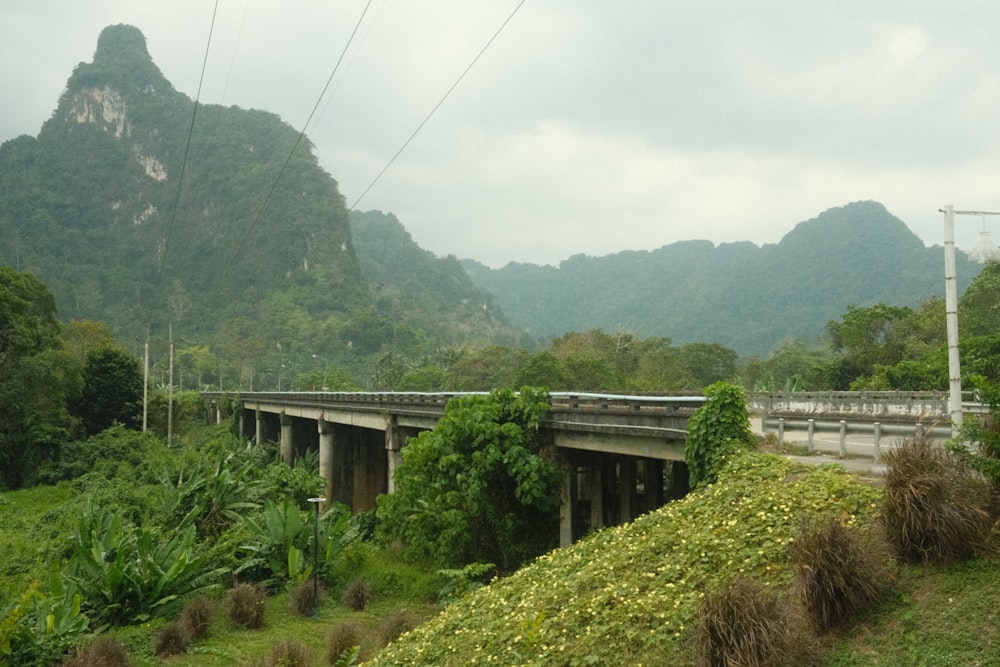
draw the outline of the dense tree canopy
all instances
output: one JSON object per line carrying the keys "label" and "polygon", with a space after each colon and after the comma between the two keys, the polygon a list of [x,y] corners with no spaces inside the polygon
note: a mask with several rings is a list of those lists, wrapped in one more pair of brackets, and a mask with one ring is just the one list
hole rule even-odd
{"label": "dense tree canopy", "polygon": [[51,456],[69,431],[70,422],[66,408],[66,398],[78,391],[78,368],[70,357],[62,351],[53,297],[46,287],[32,275],[0,266],[0,401],[3,416],[0,420],[0,486],[15,487],[33,480],[40,462]]}

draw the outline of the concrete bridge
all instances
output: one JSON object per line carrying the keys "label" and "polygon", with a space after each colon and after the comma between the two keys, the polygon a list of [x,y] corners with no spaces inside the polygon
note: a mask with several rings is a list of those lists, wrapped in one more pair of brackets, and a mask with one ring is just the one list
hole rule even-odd
{"label": "concrete bridge", "polygon": [[[566,546],[591,529],[626,522],[665,503],[668,489],[675,498],[687,492],[687,470],[683,457],[688,418],[706,400],[701,396],[630,396],[571,393],[551,393],[551,409],[542,421],[541,436],[556,449],[557,459],[567,472],[561,500],[560,543]],[[289,465],[308,451],[318,451],[320,472],[326,482],[326,498],[348,505],[354,512],[374,509],[377,495],[393,491],[393,477],[407,439],[434,427],[450,398],[461,395],[445,393],[299,392],[254,392],[231,395],[215,392],[203,393],[218,421],[231,400],[241,408],[240,435],[253,437],[256,443],[279,442],[282,457]]]}

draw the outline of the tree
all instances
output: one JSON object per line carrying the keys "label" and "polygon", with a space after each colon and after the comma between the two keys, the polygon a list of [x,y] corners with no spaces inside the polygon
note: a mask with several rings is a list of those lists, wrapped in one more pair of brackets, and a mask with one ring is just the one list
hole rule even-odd
{"label": "tree", "polygon": [[139,361],[133,357],[120,345],[102,347],[89,353],[84,369],[84,380],[82,396],[76,406],[75,414],[80,418],[87,434],[92,435],[100,432],[117,422],[128,427],[138,427],[142,404],[143,377]]}
{"label": "tree", "polygon": [[412,439],[402,451],[402,461],[395,474],[396,492],[378,498],[381,537],[401,540],[412,555],[431,557],[443,567],[459,567],[474,562],[491,562],[507,573],[556,545],[562,470],[547,457],[538,436],[540,421],[549,408],[545,390],[525,388],[518,394],[509,389],[495,390],[488,395],[469,395],[452,398],[435,428]]}
{"label": "tree", "polygon": [[827,334],[834,352],[838,357],[831,362],[829,374],[834,389],[847,389],[852,381],[863,375],[872,375],[877,365],[894,365],[905,357],[905,347],[899,335],[900,324],[912,316],[914,311],[907,307],[890,306],[880,303],[870,307],[849,306],[841,321],[830,321],[827,325]]}
{"label": "tree", "polygon": [[78,388],[78,368],[62,350],[53,296],[44,284],[27,272],[17,272],[7,267],[0,267],[0,405],[4,406],[0,418],[0,485],[13,488],[33,483],[40,464],[54,456],[69,430],[70,422],[66,409],[66,401]]}
{"label": "tree", "polygon": [[716,382],[732,380],[736,374],[736,367],[738,356],[736,352],[717,343],[705,343],[697,342],[687,344],[681,347],[679,352],[681,360],[694,377],[698,388],[705,387]]}
{"label": "tree", "polygon": [[969,337],[990,335],[1000,330],[1000,261],[989,261],[963,294],[958,304],[959,324],[959,333],[961,337]]}

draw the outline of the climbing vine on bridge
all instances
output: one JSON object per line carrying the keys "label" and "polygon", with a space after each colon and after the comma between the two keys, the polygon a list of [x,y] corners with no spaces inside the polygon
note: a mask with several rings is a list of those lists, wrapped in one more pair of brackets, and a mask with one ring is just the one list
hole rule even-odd
{"label": "climbing vine on bridge", "polygon": [[693,414],[689,420],[685,451],[685,460],[688,466],[691,486],[714,482],[727,457],[736,452],[753,446],[754,438],[749,422],[746,394],[739,386],[726,382],[716,382],[705,389],[706,403]]}

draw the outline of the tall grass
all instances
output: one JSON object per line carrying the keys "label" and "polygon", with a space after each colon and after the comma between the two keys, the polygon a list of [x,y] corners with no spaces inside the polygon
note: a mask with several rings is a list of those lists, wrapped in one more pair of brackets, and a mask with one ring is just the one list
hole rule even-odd
{"label": "tall grass", "polygon": [[887,467],[882,515],[887,539],[898,557],[908,562],[945,563],[971,558],[987,550],[991,528],[991,519],[988,511],[991,493],[990,485],[982,475],[969,467],[955,454],[935,445],[925,438],[905,440],[883,457]]}
{"label": "tall grass", "polygon": [[805,613],[815,631],[820,634],[847,627],[861,618],[872,609],[891,587],[894,576],[885,542],[877,536],[846,525],[840,518],[831,517],[825,520],[805,526],[801,533],[789,546],[790,560],[796,572],[794,589]]}

